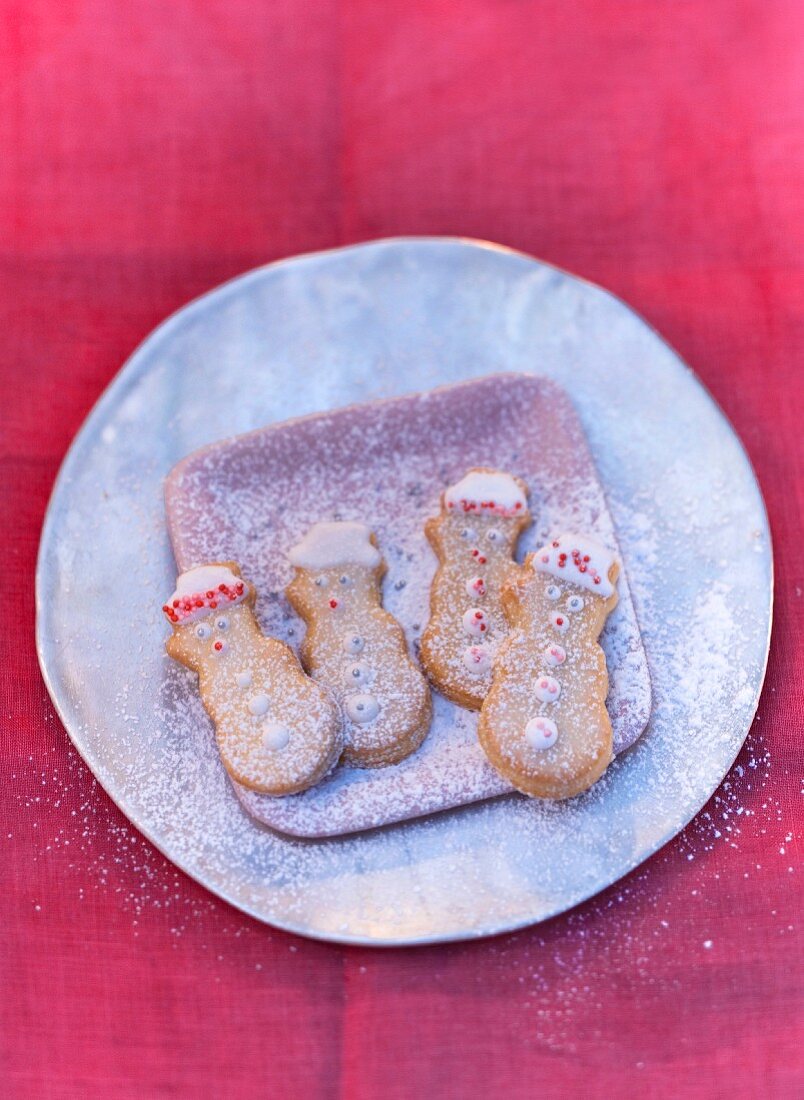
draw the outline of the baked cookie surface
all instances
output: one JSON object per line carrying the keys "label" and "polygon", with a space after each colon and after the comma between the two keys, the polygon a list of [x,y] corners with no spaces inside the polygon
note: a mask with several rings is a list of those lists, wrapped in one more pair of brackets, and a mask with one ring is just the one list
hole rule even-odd
{"label": "baked cookie surface", "polygon": [[194,568],[179,576],[175,593],[162,608],[174,630],[166,644],[168,655],[198,674],[201,699],[215,727],[215,734],[222,762],[234,780],[253,791],[274,796],[293,794],[314,785],[330,771],[340,756],[342,744],[338,711],[329,695],[305,674],[292,650],[281,641],[262,635],[253,613],[254,589],[241,576],[237,563],[224,562]]}
{"label": "baked cookie surface", "polygon": [[492,663],[497,649],[509,630],[502,606],[502,587],[515,577],[518,568],[514,559],[517,540],[530,521],[525,483],[508,473],[484,467],[475,467],[442,494],[440,515],[427,521],[424,531],[438,558],[438,565],[430,590],[430,618],[421,640],[421,661],[433,684],[450,700],[470,709],[479,709],[490,687]]}
{"label": "baked cookie surface", "polygon": [[432,714],[429,688],[423,675],[409,657],[404,632],[394,617],[382,607],[380,581],[386,568],[369,526],[355,522],[316,523],[288,554],[296,574],[285,592],[290,602],[305,621],[307,629],[301,648],[302,663],[314,679],[328,688],[341,706],[344,725],[343,761],[361,767],[375,767],[396,763],[416,751],[426,735]]}
{"label": "baked cookie surface", "polygon": [[563,533],[527,557],[520,576],[504,588],[502,600],[512,630],[500,648],[494,667],[492,685],[481,710],[477,736],[492,765],[517,789],[532,796],[555,799],[568,798],[590,787],[603,773],[612,759],[612,726],[606,707],[608,680],[605,656],[598,640],[606,619],[617,603],[616,581],[620,568],[612,553],[590,538]]}

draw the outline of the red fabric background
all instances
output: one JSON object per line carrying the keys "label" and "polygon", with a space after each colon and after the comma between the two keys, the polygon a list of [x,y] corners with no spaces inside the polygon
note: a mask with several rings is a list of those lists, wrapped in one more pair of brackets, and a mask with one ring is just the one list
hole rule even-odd
{"label": "red fabric background", "polygon": [[[544,0],[397,1],[359,0],[0,0],[0,245],[2,358],[2,605],[7,608],[0,666],[3,806],[0,1017],[3,1095],[17,1097],[267,1096],[372,1098],[496,1096],[788,1097],[801,1089],[801,951],[797,945],[796,752],[802,724],[802,601],[801,422],[804,278],[804,12],[800,0]],[[744,439],[765,491],[775,535],[778,578],[774,647],[758,719],[727,783],[686,832],[624,882],[578,910],[529,931],[469,945],[390,952],[329,947],[262,927],[216,900],[164,861],[127,823],[77,759],[46,695],[34,656],[32,578],[43,511],[59,461],[94,400],[138,341],[172,309],[231,275],[287,254],[396,233],[464,233],[515,245],[606,285],[644,313],[696,368]]]}

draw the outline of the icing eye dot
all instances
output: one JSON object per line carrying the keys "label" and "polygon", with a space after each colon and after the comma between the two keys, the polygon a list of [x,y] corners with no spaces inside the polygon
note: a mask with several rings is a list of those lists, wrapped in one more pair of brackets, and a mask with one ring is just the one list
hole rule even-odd
{"label": "icing eye dot", "polygon": [[317,587],[323,587],[325,583],[325,577],[316,577],[314,582]]}
{"label": "icing eye dot", "polygon": [[219,630],[224,631],[228,629],[229,625],[229,619],[223,615],[216,620],[216,625]]}
{"label": "icing eye dot", "polygon": [[546,596],[551,600],[556,600],[560,597],[561,593],[561,589],[557,585],[551,584],[546,589]]}
{"label": "icing eye dot", "polygon": [[208,638],[211,634],[212,630],[209,624],[203,623],[198,625],[195,632],[197,637],[202,640]]}
{"label": "icing eye dot", "polygon": [[350,578],[346,575],[341,575],[339,578],[339,584],[346,587],[350,582]]}
{"label": "icing eye dot", "polygon": [[475,537],[475,532],[473,528],[468,527],[464,527],[460,533],[460,537],[465,540],[473,540]]}
{"label": "icing eye dot", "polygon": [[502,537],[502,533],[496,528],[492,528],[488,530],[486,536],[487,540],[493,543],[500,541]]}
{"label": "icing eye dot", "polygon": [[583,609],[584,603],[583,599],[577,595],[573,595],[568,598],[566,604],[567,610],[571,612],[577,612]]}

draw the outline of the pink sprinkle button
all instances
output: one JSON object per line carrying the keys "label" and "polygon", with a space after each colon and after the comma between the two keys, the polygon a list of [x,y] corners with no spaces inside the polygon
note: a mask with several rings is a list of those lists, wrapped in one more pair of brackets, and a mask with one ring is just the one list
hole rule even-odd
{"label": "pink sprinkle button", "polygon": [[547,675],[538,678],[536,682],[535,691],[536,698],[542,702],[555,702],[559,699],[561,692],[561,685],[554,677]]}
{"label": "pink sprinkle button", "polygon": [[558,736],[558,729],[556,725],[551,719],[540,716],[530,720],[525,727],[525,739],[530,746],[537,750],[545,750],[550,748],[556,743]]}
{"label": "pink sprinkle button", "polygon": [[552,667],[556,667],[562,665],[566,659],[566,652],[562,646],[556,644],[548,646],[545,650],[543,654],[545,662]]}

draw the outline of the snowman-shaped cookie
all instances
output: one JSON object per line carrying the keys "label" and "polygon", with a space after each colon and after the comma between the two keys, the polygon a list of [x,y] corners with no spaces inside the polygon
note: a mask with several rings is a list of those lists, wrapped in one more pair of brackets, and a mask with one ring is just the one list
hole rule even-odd
{"label": "snowman-shaped cookie", "polygon": [[508,473],[485,468],[474,468],[442,494],[440,516],[428,520],[424,530],[440,561],[430,589],[430,619],[421,639],[421,660],[432,682],[448,698],[464,707],[479,709],[489,689],[495,651],[509,629],[501,603],[502,587],[516,575],[515,548],[519,535],[530,521],[525,484]]}
{"label": "snowman-shaped cookie", "polygon": [[162,609],[174,629],[165,646],[170,656],[198,674],[201,699],[213,722],[221,760],[235,781],[258,792],[271,795],[289,795],[312,786],[327,774],[340,757],[342,743],[338,708],[325,690],[306,676],[292,650],[284,642],[262,635],[253,613],[255,595],[253,587],[241,578],[239,566],[232,562],[206,564],[189,570],[178,578],[176,590]]}
{"label": "snowman-shaped cookie", "polygon": [[425,737],[431,720],[431,698],[426,680],[410,658],[402,627],[381,605],[380,581],[385,567],[369,526],[355,522],[316,523],[288,554],[296,572],[286,591],[289,601],[308,625],[301,649],[302,662],[313,678],[326,686],[340,703],[344,720],[344,761],[364,768],[396,763],[414,751]]}
{"label": "snowman-shaped cookie", "polygon": [[503,605],[512,630],[498,651],[491,688],[482,707],[478,729],[479,741],[492,764],[510,783],[524,793],[542,798],[559,799],[570,797],[588,788],[602,775],[612,758],[612,728],[605,704],[608,687],[606,661],[598,640],[607,617],[617,603],[616,582],[619,566],[611,552],[591,538],[564,533],[527,557],[520,577],[503,589]]}

